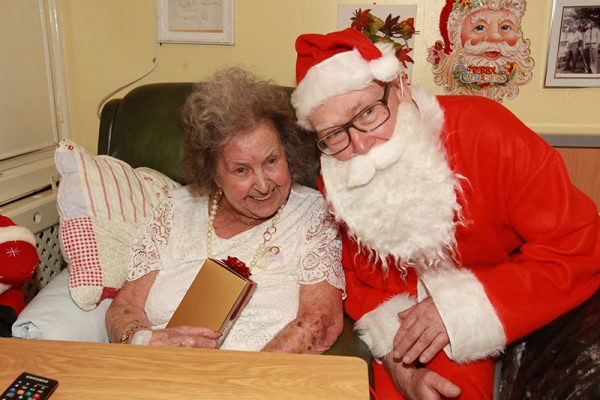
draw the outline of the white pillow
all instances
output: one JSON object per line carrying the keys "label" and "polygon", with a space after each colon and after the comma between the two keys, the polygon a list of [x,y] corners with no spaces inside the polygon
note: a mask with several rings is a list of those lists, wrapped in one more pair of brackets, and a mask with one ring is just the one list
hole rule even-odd
{"label": "white pillow", "polygon": [[108,342],[108,338],[105,323],[105,313],[112,301],[111,299],[104,300],[97,307],[90,311],[83,311],[73,300],[69,292],[68,285],[69,276],[68,269],[64,269],[47,284],[31,301],[19,315],[12,327],[13,337],[33,339],[80,341],[95,342]]}
{"label": "white pillow", "polygon": [[83,148],[70,140],[62,140],[55,151],[55,165],[62,178],[58,187],[57,202],[61,222],[59,231],[61,239],[62,252],[70,267],[69,289],[76,304],[84,310],[93,310],[101,300],[114,297],[126,279],[133,240],[138,229],[151,214],[152,210],[169,191],[182,186],[160,172],[147,168],[133,168],[123,161],[106,155],[92,156]]}

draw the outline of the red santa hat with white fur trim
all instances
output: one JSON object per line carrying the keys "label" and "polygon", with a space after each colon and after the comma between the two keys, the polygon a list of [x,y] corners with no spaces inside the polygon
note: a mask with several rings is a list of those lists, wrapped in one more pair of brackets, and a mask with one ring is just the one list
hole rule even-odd
{"label": "red santa hat with white fur trim", "polygon": [[353,28],[343,30],[324,35],[320,34],[308,34],[300,35],[296,41],[297,60],[296,69],[297,87],[291,97],[299,125],[308,130],[314,130],[308,118],[314,109],[331,97],[352,91],[365,88],[375,80],[383,82],[389,82],[396,78],[402,70],[402,65],[395,55],[395,51],[391,43],[372,43],[364,34]]}
{"label": "red santa hat with white fur trim", "polygon": [[0,293],[4,293],[11,285],[23,283],[28,280],[33,274],[36,271],[39,259],[36,250],[36,243],[35,236],[27,228],[16,225],[10,218],[0,215]]}

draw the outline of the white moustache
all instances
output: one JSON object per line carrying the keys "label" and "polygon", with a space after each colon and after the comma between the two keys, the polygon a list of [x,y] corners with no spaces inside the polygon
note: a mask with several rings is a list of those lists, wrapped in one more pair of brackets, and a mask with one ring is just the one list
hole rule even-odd
{"label": "white moustache", "polygon": [[375,146],[366,153],[361,155],[355,155],[349,162],[346,177],[346,187],[352,188],[366,185],[372,180],[378,170],[386,169],[400,159],[405,147],[405,142],[402,136],[407,134],[412,123],[414,127],[414,119],[418,117],[418,110],[412,102],[410,103],[401,103],[398,108],[397,114],[397,118],[392,137],[385,142]]}
{"label": "white moustache", "polygon": [[515,45],[511,46],[504,42],[496,43],[482,42],[476,45],[472,45],[470,40],[464,44],[465,53],[473,55],[480,55],[486,52],[498,52],[504,57],[509,57],[513,56],[519,52],[523,46],[523,42],[520,38]]}

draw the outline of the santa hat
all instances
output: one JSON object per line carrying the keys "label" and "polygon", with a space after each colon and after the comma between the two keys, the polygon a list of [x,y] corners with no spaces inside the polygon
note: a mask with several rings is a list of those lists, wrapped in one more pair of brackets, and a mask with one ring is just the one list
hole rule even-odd
{"label": "santa hat", "polygon": [[7,287],[13,284],[22,283],[28,280],[36,270],[39,259],[36,250],[36,241],[34,235],[27,228],[18,226],[9,218],[0,215],[0,293],[7,289]]}
{"label": "santa hat", "polygon": [[452,50],[452,43],[458,39],[465,18],[477,11],[486,9],[495,10],[499,10],[508,9],[512,12],[520,19],[525,11],[525,0],[446,0],[446,3],[441,12],[439,26],[444,44],[444,52],[449,55]]}
{"label": "santa hat", "polygon": [[364,34],[353,28],[349,28],[344,30],[327,34],[308,34],[300,35],[296,41],[297,60],[296,69],[297,88],[292,95],[292,103],[295,109],[299,125],[308,130],[314,130],[307,118],[314,109],[331,97],[367,87],[374,80],[388,82],[396,78],[402,69],[402,65],[395,55],[395,51],[392,43],[372,43]]}

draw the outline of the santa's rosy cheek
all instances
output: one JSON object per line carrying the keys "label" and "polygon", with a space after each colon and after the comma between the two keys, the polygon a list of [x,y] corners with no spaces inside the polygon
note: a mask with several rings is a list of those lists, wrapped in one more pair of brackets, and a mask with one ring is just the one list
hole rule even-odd
{"label": "santa's rosy cheek", "polygon": [[512,33],[504,37],[506,42],[509,46],[513,46],[517,43],[519,39],[519,35],[517,34]]}

